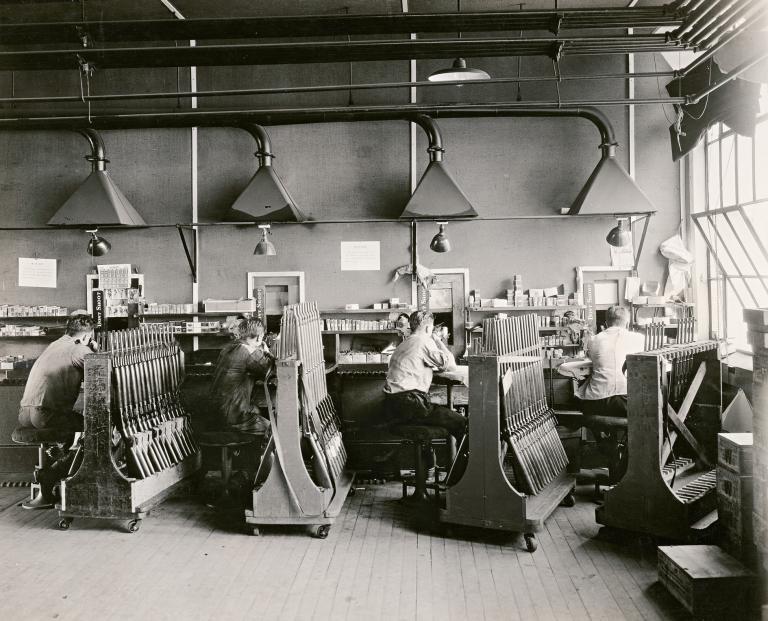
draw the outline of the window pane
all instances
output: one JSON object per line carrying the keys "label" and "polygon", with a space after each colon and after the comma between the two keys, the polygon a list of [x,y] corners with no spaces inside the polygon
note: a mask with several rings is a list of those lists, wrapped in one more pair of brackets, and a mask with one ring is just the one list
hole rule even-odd
{"label": "window pane", "polygon": [[705,159],[704,148],[699,145],[692,153],[690,157],[691,171],[691,208],[693,213],[698,213],[706,209],[706,195],[705,190],[706,186],[705,169]]}
{"label": "window pane", "polygon": [[722,232],[722,224],[726,224],[722,220],[722,216],[713,216],[711,220],[718,223],[717,230],[708,217],[703,227],[710,245],[721,265],[723,270],[727,276],[738,275],[734,265],[724,246],[722,238],[717,232]]}
{"label": "window pane", "polygon": [[[768,278],[757,278],[755,284],[753,284],[753,289],[757,298],[758,307],[763,308],[768,308],[768,287]],[[750,283],[752,284],[754,280],[750,279]]]}
{"label": "window pane", "polygon": [[719,307],[719,297],[718,292],[719,284],[719,280],[712,280],[709,284],[709,299],[711,311],[710,314],[710,336],[720,335],[720,331],[719,329],[721,313]]}
{"label": "window pane", "polygon": [[713,143],[707,147],[707,178],[708,200],[708,209],[716,209],[720,207],[720,190],[719,167],[719,143]]}
{"label": "window pane", "polygon": [[[755,306],[755,302],[749,292],[742,278],[729,278],[727,283],[731,286],[727,288],[728,312],[730,316],[731,309],[730,305],[731,303],[740,302],[745,306],[750,307]],[[742,321],[741,313],[739,313],[739,321]],[[728,325],[730,325],[731,320],[729,316],[728,321]],[[733,295],[733,299],[729,296]]]}
{"label": "window pane", "polygon": [[[751,350],[747,340],[747,331],[746,324],[743,320],[743,308],[738,299],[733,293],[733,289],[729,287],[729,293],[726,298],[727,304],[727,336],[738,350]],[[743,286],[743,283],[733,283],[735,284]]]}
{"label": "window pane", "polygon": [[720,127],[719,123],[710,127],[707,132],[707,143],[711,142],[717,139],[719,135]]}
{"label": "window pane", "polygon": [[736,170],[735,139],[733,133],[721,141],[722,173],[722,194],[723,206],[733,206],[736,202]]}
{"label": "window pane", "polygon": [[740,242],[737,238],[729,223],[730,214],[721,214],[714,217],[715,222],[725,251],[729,253],[735,263],[734,267],[738,273],[747,276],[751,276],[755,275],[755,271]]}
{"label": "window pane", "polygon": [[764,119],[757,125],[755,139],[755,170],[757,173],[755,177],[756,191],[755,199],[763,199],[768,198],[768,174],[765,173],[768,169],[768,120]]}
{"label": "window pane", "polygon": [[[736,231],[736,234],[745,246],[747,254],[757,268],[757,273],[763,275],[768,275],[768,257],[765,252],[768,239],[763,240],[762,248],[752,231],[747,225],[740,212],[733,212],[728,215]],[[755,226],[755,233],[759,234]]]}
{"label": "window pane", "polygon": [[740,203],[749,202],[754,199],[753,184],[752,139],[748,137],[738,136],[737,143],[738,165],[737,184],[738,182],[738,200]]}

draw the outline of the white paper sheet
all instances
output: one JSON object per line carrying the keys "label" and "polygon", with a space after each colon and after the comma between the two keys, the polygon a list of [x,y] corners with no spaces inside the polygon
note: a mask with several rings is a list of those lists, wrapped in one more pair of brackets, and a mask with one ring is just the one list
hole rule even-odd
{"label": "white paper sheet", "polygon": [[380,271],[380,241],[363,241],[347,242],[341,241],[340,245],[341,271]]}
{"label": "white paper sheet", "polygon": [[99,289],[113,289],[130,288],[131,284],[131,264],[103,264],[97,266],[99,278]]}
{"label": "white paper sheet", "polygon": [[57,259],[24,258],[19,257],[19,268],[18,287],[37,287],[56,288],[57,266]]}

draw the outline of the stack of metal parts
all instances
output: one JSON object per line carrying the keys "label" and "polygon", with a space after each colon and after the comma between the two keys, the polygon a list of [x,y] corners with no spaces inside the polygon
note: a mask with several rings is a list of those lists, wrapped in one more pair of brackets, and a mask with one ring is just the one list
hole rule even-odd
{"label": "stack of metal parts", "polygon": [[320,463],[315,466],[315,470],[322,482],[329,478],[335,484],[346,466],[347,456],[342,440],[339,421],[333,402],[327,390],[324,355],[321,335],[322,323],[316,302],[287,305],[281,320],[281,335],[279,353],[281,359],[296,357],[301,363],[299,374],[301,407],[300,418],[302,431],[312,447],[313,451],[322,456]]}
{"label": "stack of metal parts", "polygon": [[114,419],[125,442],[129,474],[135,477],[144,478],[177,465],[198,450],[189,423],[189,419],[180,402],[179,388],[183,378],[183,355],[168,324],[143,324],[138,328],[106,332],[99,336],[101,351],[110,354],[112,361],[112,381],[115,399],[114,407],[118,416]]}
{"label": "stack of metal parts", "polygon": [[503,400],[501,411],[501,436],[509,450],[504,458],[506,463],[511,463],[515,481],[510,481],[528,494],[537,494],[562,473],[569,461],[557,432],[555,415],[547,403],[542,360],[535,314],[503,319],[486,319],[483,323],[484,349],[500,356],[507,356],[507,360],[502,359],[500,363]]}

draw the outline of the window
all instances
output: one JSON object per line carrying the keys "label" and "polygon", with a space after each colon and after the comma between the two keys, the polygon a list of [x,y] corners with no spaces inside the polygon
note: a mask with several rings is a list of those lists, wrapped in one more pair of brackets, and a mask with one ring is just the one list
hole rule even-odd
{"label": "window", "polygon": [[722,123],[709,129],[703,144],[689,159],[692,178],[691,216],[698,234],[697,241],[703,238],[706,248],[706,261],[702,262],[706,272],[707,291],[710,313],[710,330],[713,336],[731,340],[738,351],[750,352],[742,312],[744,308],[768,307],[768,114],[759,116],[754,139],[738,135]]}

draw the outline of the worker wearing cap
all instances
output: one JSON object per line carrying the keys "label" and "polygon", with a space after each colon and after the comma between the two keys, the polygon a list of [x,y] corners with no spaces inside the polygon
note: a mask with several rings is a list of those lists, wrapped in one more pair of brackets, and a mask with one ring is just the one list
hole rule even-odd
{"label": "worker wearing cap", "polygon": [[[49,345],[35,362],[30,372],[20,404],[18,420],[21,426],[39,429],[53,429],[76,432],[83,430],[83,417],[73,410],[78,397],[84,374],[84,359],[87,354],[97,351],[98,345],[93,339],[93,319],[84,311],[75,311],[68,320],[64,335]],[[53,488],[56,482],[66,476],[75,454],[64,454],[49,467],[38,472],[38,481],[41,486],[41,493],[33,500],[22,506],[31,509],[53,507]]]}

